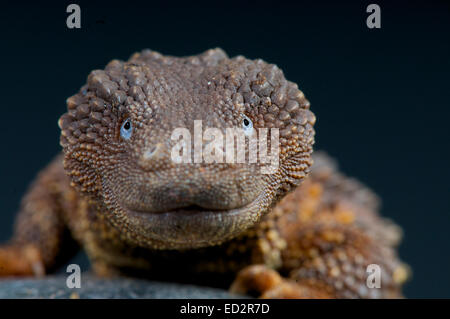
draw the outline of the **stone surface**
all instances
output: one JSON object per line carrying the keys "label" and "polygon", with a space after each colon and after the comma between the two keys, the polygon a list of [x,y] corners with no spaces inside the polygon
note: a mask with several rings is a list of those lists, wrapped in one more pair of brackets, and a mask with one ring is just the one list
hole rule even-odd
{"label": "stone surface", "polygon": [[103,279],[87,274],[82,274],[81,281],[81,288],[77,289],[69,289],[66,284],[66,276],[51,276],[40,279],[4,279],[0,280],[0,299],[9,298],[45,298],[57,299],[74,298],[99,299],[122,298],[126,299],[130,298],[134,299],[145,298],[187,298],[191,299],[204,298],[242,298],[242,296],[229,294],[227,291],[218,289],[188,285],[177,284],[126,278],[108,279]]}

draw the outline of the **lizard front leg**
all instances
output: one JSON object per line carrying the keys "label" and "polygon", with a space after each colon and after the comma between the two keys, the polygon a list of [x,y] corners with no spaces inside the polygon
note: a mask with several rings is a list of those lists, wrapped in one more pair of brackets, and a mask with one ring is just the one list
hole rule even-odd
{"label": "lizard front leg", "polygon": [[76,208],[77,197],[70,186],[68,179],[63,170],[62,156],[57,156],[50,165],[43,170],[31,186],[21,202],[20,210],[16,219],[14,235],[8,242],[0,246],[0,276],[18,276],[43,275],[76,252],[76,246],[69,236],[64,220],[63,211]]}
{"label": "lizard front leg", "polygon": [[[340,174],[332,161],[322,154],[315,156],[315,162],[310,177],[299,187],[280,202],[261,225],[259,242],[263,243],[260,249],[258,264],[249,266],[241,270],[231,287],[232,292],[243,293],[251,292],[260,297],[271,298],[401,298],[401,286],[408,276],[408,267],[399,261],[395,250],[402,234],[397,226],[379,216],[376,196],[365,187],[356,181]],[[366,284],[372,269],[367,267],[373,264],[379,266],[381,285],[376,288]],[[264,256],[278,256],[278,263],[268,263]]]}
{"label": "lizard front leg", "polygon": [[[287,245],[286,251],[282,252],[283,265],[277,271],[263,264],[249,266],[240,271],[230,290],[236,293],[250,293],[263,298],[401,298],[401,285],[405,280],[408,274],[408,268],[399,262],[392,249],[375,242],[365,234],[349,226],[334,226],[321,224],[310,229],[300,230],[294,237],[285,238],[290,241]],[[368,266],[373,264],[380,267],[380,286],[372,287],[366,283],[369,279]]]}

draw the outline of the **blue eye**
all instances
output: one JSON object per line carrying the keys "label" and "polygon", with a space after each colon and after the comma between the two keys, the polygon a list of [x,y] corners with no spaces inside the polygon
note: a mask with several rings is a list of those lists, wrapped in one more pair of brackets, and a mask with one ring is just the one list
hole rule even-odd
{"label": "blue eye", "polygon": [[126,119],[123,123],[121,127],[120,132],[121,136],[126,140],[130,139],[132,135],[132,131],[133,129],[132,124],[130,119]]}
{"label": "blue eye", "polygon": [[249,136],[253,134],[253,121],[252,123],[251,119],[244,115],[243,118],[242,124],[244,131],[245,135]]}

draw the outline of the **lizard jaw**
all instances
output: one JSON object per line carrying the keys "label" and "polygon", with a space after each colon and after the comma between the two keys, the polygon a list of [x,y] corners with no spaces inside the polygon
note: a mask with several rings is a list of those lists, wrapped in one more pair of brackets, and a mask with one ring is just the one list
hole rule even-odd
{"label": "lizard jaw", "polygon": [[160,249],[175,249],[198,248],[216,245],[237,236],[259,221],[261,217],[268,209],[270,205],[268,201],[268,196],[262,193],[250,203],[242,207],[226,210],[215,210],[205,209],[196,206],[178,209],[160,213],[151,213],[123,208],[123,214],[127,217],[129,228],[134,230],[134,233],[145,234],[146,239],[145,243],[153,248]]}

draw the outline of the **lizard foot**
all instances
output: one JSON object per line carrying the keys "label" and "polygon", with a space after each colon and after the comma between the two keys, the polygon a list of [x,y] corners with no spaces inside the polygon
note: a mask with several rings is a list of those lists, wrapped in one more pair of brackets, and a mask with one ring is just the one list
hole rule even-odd
{"label": "lizard foot", "polygon": [[264,265],[251,265],[241,270],[232,284],[230,288],[230,292],[240,294],[246,294],[255,296],[260,298],[283,299],[292,299],[329,298],[332,296],[322,290],[299,284],[292,280],[284,278],[276,271]]}
{"label": "lizard foot", "polygon": [[40,277],[45,275],[45,270],[41,255],[38,249],[32,245],[19,246],[13,245],[6,245],[4,246],[0,246],[0,277],[13,276],[33,276]]}

